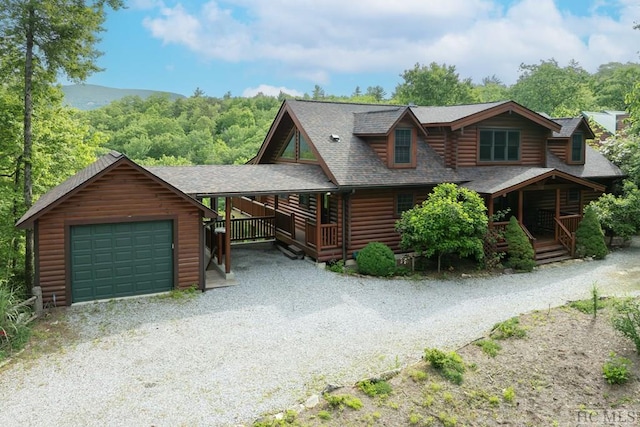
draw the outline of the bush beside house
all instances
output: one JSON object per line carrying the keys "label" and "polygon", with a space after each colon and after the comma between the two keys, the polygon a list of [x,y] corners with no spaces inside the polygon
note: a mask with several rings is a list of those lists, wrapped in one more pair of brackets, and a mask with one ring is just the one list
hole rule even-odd
{"label": "bush beside house", "polygon": [[396,262],[394,253],[389,247],[382,243],[378,242],[369,242],[358,254],[356,260],[358,271],[362,274],[387,277],[389,276],[393,276],[396,270]]}
{"label": "bush beside house", "polygon": [[536,264],[534,251],[528,238],[520,226],[516,218],[512,215],[506,229],[505,236],[508,246],[507,252],[508,258],[505,266],[521,271],[532,271]]}
{"label": "bush beside house", "polygon": [[585,210],[583,218],[576,231],[576,255],[579,257],[593,257],[597,259],[602,259],[607,255],[608,251],[606,246],[602,229],[595,209],[589,205]]}

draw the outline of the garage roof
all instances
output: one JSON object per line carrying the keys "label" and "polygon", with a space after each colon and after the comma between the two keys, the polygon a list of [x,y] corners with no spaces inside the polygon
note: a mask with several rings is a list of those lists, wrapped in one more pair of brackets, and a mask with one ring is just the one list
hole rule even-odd
{"label": "garage roof", "polygon": [[266,194],[284,194],[313,193],[333,191],[339,189],[326,176],[318,164],[255,164],[231,165],[166,166],[146,167],[147,170],[185,193],[194,197],[255,195]]}

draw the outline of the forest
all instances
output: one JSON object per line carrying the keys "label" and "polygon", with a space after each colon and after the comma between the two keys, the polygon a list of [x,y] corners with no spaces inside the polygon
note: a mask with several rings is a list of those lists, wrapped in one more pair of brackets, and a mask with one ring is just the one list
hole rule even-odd
{"label": "forest", "polygon": [[[243,164],[255,155],[283,101],[289,95],[282,93],[277,97],[259,94],[251,98],[233,97],[228,94],[221,98],[209,97],[197,87],[191,97],[173,100],[164,95],[154,95],[144,100],[136,96],[125,97],[104,107],[89,111],[81,111],[65,107],[60,86],[53,84],[34,85],[33,160],[33,200],[109,150],[116,150],[144,165]],[[576,61],[562,68],[554,59],[532,64],[521,64],[518,82],[508,87],[495,76],[486,77],[480,84],[475,84],[468,78],[460,77],[453,65],[439,64],[417,65],[401,73],[402,81],[391,95],[387,95],[382,87],[355,88],[350,96],[329,95],[318,85],[303,98],[321,101],[429,105],[451,105],[512,99],[532,109],[557,117],[577,116],[581,111],[616,110],[630,109],[635,119],[639,110],[636,84],[640,81],[640,63],[610,63],[601,65],[595,73],[586,72]],[[13,226],[26,209],[22,187],[24,173],[22,164],[24,108],[19,77],[0,85],[0,149],[3,154],[0,158],[0,279],[19,287],[23,282],[23,232]],[[608,148],[620,161],[621,152]]]}

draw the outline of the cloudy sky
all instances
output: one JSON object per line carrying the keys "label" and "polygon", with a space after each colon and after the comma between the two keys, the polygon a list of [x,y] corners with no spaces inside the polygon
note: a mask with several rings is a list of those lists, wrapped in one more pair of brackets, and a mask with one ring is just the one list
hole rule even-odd
{"label": "cloudy sky", "polygon": [[129,0],[127,9],[110,12],[99,49],[104,52],[98,64],[106,70],[89,78],[88,83],[120,88],[153,89],[190,95],[199,87],[208,95],[219,97],[230,91],[233,96],[252,96],[258,92],[276,95],[281,90],[296,96],[312,92],[315,85],[320,85],[327,94],[350,95],[356,87],[382,86],[390,96],[401,79],[400,74],[416,64],[443,63],[456,66],[461,78],[469,78],[478,83],[484,77],[494,75],[509,85],[517,81],[520,63],[533,64],[553,57],[563,67],[573,58],[591,73],[606,62],[640,62],[640,30],[633,30],[633,24],[640,21],[640,1],[636,0],[213,0],[209,1]]}

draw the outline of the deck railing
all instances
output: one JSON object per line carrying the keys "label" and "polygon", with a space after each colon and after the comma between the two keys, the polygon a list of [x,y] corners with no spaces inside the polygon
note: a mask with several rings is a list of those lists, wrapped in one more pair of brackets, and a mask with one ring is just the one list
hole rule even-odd
{"label": "deck railing", "polygon": [[559,221],[563,224],[568,231],[573,233],[577,230],[579,222],[581,221],[582,217],[581,215],[577,214],[569,214],[567,215],[563,215],[559,217]]}
{"label": "deck railing", "polygon": [[575,232],[570,231],[563,223],[561,220],[555,218],[556,228],[555,238],[565,247],[572,257],[575,255]]}
{"label": "deck railing", "polygon": [[[229,234],[231,242],[244,241],[249,241],[269,239],[275,239],[275,218],[272,216],[262,216],[260,217],[234,218],[230,221],[231,230],[224,230]],[[225,220],[216,220],[214,229],[225,228],[226,225]]]}
{"label": "deck railing", "polygon": [[[333,248],[338,247],[338,229],[337,224],[320,224],[320,248]],[[307,219],[305,222],[305,244],[311,247],[318,249],[317,240],[317,224]]]}
{"label": "deck railing", "polygon": [[[496,249],[499,251],[504,251],[507,249],[508,245],[504,237],[509,221],[503,221],[499,222],[495,222],[489,223],[493,234],[497,238],[496,245]],[[521,228],[527,237],[533,248],[536,239],[524,224],[519,224]]]}

